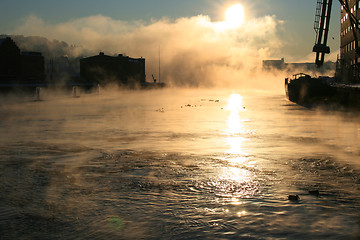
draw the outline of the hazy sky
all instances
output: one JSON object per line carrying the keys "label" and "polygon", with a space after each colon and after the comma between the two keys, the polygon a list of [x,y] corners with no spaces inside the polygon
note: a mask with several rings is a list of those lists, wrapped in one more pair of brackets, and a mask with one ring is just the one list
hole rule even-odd
{"label": "hazy sky", "polygon": [[[31,33],[26,31],[23,27],[30,17],[34,17],[51,26],[56,26],[63,23],[67,23],[81,19],[99,15],[104,16],[116,21],[120,20],[129,23],[140,21],[145,25],[157,21],[164,19],[171,21],[184,18],[191,18],[199,15],[208,16],[211,22],[216,22],[223,21],[225,9],[232,4],[239,3],[243,5],[245,9],[246,19],[244,25],[251,19],[262,19],[266,16],[272,16],[279,23],[275,34],[277,35],[279,39],[283,39],[284,43],[280,48],[270,54],[269,58],[279,58],[284,57],[290,61],[299,61],[307,59],[311,53],[315,35],[313,29],[313,25],[316,2],[316,0],[242,0],[235,1],[230,0],[183,0],[179,1],[159,0],[95,0],[64,0],[60,1],[50,0],[2,0],[0,11],[0,34],[12,34],[35,35],[42,34],[46,35],[46,32],[37,32]],[[333,11],[329,41],[329,44],[333,53],[339,49],[339,35],[340,16],[339,4],[336,0],[333,5]],[[68,39],[58,39],[61,40],[68,41]],[[53,35],[44,37],[55,37]],[[55,36],[61,38],[61,36],[57,35]]]}

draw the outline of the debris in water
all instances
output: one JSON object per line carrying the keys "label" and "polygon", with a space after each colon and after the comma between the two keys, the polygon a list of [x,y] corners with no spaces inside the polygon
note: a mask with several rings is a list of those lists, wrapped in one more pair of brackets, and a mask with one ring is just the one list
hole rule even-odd
{"label": "debris in water", "polygon": [[160,108],[162,109],[157,109],[156,112],[160,112],[164,113],[165,112],[164,108]]}
{"label": "debris in water", "polygon": [[319,196],[319,190],[309,190],[309,194],[312,195]]}
{"label": "debris in water", "polygon": [[288,198],[288,200],[292,201],[296,201],[300,200],[300,197],[297,195],[289,195]]}

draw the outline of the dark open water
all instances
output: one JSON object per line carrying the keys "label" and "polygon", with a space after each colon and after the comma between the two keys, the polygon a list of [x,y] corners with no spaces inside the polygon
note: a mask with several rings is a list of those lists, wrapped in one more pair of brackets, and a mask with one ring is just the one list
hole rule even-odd
{"label": "dark open water", "polygon": [[[0,239],[360,239],[360,118],[358,113],[352,112],[308,109],[288,102],[283,94],[247,93],[232,91],[200,90],[168,90],[108,93],[82,95],[78,98],[42,92],[43,102],[5,98],[0,104]],[[289,194],[300,195],[300,201],[288,201]],[[320,195],[308,192],[318,190]]]}

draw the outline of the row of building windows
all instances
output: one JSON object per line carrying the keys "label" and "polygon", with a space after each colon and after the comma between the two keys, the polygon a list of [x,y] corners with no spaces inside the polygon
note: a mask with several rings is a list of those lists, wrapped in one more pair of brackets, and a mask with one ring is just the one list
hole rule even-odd
{"label": "row of building windows", "polygon": [[[341,6],[341,14],[342,16],[340,20],[341,20],[341,38],[343,38],[345,35],[350,34],[350,38],[347,38],[347,41],[351,40],[352,41],[348,44],[342,46],[340,50],[341,58],[346,59],[347,59],[350,64],[352,65],[357,64],[360,60],[356,55],[354,51],[355,51],[355,42],[353,34],[353,26],[349,23],[350,21],[348,20],[350,17],[348,13],[343,11],[345,11],[345,10],[343,6]],[[356,0],[357,1],[348,1],[351,2],[355,2],[350,9],[351,14],[354,14],[358,19],[357,13],[360,12],[360,1]],[[360,46],[360,41],[358,41],[358,46]],[[344,39],[342,39],[342,41],[342,43]]]}
{"label": "row of building windows", "polygon": [[348,27],[344,29],[341,33],[341,35],[342,37],[346,35],[347,34],[352,31],[352,27],[350,26],[348,26]]}
{"label": "row of building windows", "polygon": [[[358,2],[350,9],[351,13],[355,13],[357,9],[360,9],[360,1]],[[348,18],[348,13],[346,13],[341,19],[341,23],[344,23]],[[342,5],[341,7],[341,11],[344,11],[344,9]]]}
{"label": "row of building windows", "polygon": [[[347,52],[348,52],[352,51],[349,49],[354,49],[354,46],[352,46],[356,44],[351,45],[353,44],[350,44],[346,45],[346,47],[342,48],[341,49],[341,55],[342,55]],[[350,59],[350,64],[353,65],[357,63],[355,60],[356,59]],[[358,62],[360,62],[360,58],[358,56]],[[342,57],[343,59],[343,56]]]}
{"label": "row of building windows", "polygon": [[[354,11],[355,13],[356,9],[359,9],[360,7],[360,3],[358,0],[358,2],[354,4],[354,6],[350,9],[352,14]],[[344,8],[341,4],[341,11],[344,11]]]}
{"label": "row of building windows", "polygon": [[[348,44],[341,48],[341,54],[342,54],[353,51],[354,49],[355,51],[355,41],[352,41],[352,42]],[[358,43],[359,47],[360,45],[360,40]]]}
{"label": "row of building windows", "polygon": [[[357,1],[350,10],[351,10],[351,13],[356,13],[357,10],[360,9],[360,1]],[[349,26],[347,27],[342,31],[341,32],[341,37],[343,37],[347,34],[351,32],[353,28],[351,27],[353,26]],[[345,22],[349,17],[348,13],[346,13],[341,19],[341,24],[345,23]],[[344,7],[342,5],[341,7],[341,11],[344,11]]]}
{"label": "row of building windows", "polygon": [[346,13],[343,17],[342,19],[341,17],[341,24],[343,24],[348,18],[348,13]]}
{"label": "row of building windows", "polygon": [[[352,26],[348,26],[348,27],[344,29],[341,33],[341,35],[342,37],[349,33],[351,33],[352,35],[353,31],[352,33],[353,29],[353,27]],[[358,27],[360,30],[360,23]]]}
{"label": "row of building windows", "polygon": [[357,63],[355,59],[350,61],[350,64],[353,65],[360,63],[360,59],[358,56],[357,61]]}

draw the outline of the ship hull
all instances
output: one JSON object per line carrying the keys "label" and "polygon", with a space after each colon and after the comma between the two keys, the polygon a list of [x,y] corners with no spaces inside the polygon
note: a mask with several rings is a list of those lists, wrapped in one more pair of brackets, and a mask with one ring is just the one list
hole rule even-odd
{"label": "ship hull", "polygon": [[360,87],[355,85],[338,84],[333,81],[333,79],[320,77],[321,78],[314,78],[308,75],[304,74],[297,74],[290,78],[285,78],[285,90],[287,98],[291,101],[300,105],[309,106],[309,107],[322,105],[323,106],[337,107],[356,108],[360,109]]}

